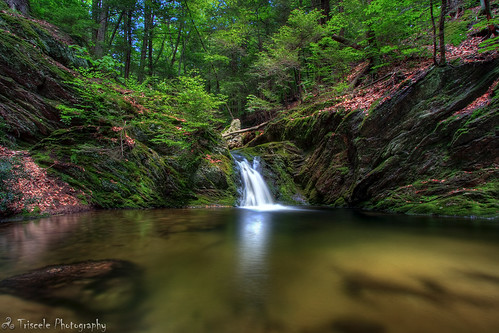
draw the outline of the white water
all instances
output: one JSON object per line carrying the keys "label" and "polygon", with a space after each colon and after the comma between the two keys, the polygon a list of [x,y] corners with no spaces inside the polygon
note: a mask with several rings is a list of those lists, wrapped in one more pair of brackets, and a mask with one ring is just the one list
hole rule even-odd
{"label": "white water", "polygon": [[243,182],[243,195],[241,203],[239,207],[242,208],[258,211],[269,211],[292,210],[296,210],[296,208],[274,203],[274,199],[264,179],[258,170],[260,169],[258,157],[254,157],[252,165],[244,157],[237,156],[235,160],[239,168]]}
{"label": "white water", "polygon": [[259,207],[274,206],[274,200],[270,192],[264,179],[257,170],[259,161],[255,158],[252,165],[245,159],[236,162],[239,166],[244,187],[243,192],[243,196],[241,204],[242,207]]}

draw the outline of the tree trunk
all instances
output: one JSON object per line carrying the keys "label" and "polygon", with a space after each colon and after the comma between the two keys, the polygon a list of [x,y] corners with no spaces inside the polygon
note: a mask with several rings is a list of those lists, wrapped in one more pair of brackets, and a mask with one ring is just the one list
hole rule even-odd
{"label": "tree trunk", "polygon": [[174,64],[175,63],[177,51],[178,51],[178,47],[180,43],[181,39],[181,35],[183,28],[183,26],[184,22],[182,21],[181,20],[180,25],[178,32],[177,39],[172,53],[171,64],[172,69]]}
{"label": "tree trunk", "polygon": [[[481,9],[482,13],[486,16],[487,21],[493,20],[492,19],[492,15],[490,3],[490,0],[480,0],[481,4]],[[497,31],[495,25],[493,24],[489,24],[488,27],[488,36],[489,38],[492,34],[497,35]]]}
{"label": "tree trunk", "polygon": [[153,31],[154,25],[154,17],[151,9],[151,13],[150,20],[148,42],[149,42],[148,49],[148,63],[149,61],[148,69],[148,73],[151,77],[152,76],[154,71],[153,54],[153,35],[154,29]]}
{"label": "tree trunk", "polygon": [[363,49],[362,46],[361,46],[354,42],[343,37],[342,36],[333,34],[333,35],[329,36],[334,40],[345,45],[353,48],[359,50]]}
{"label": "tree trunk", "polygon": [[149,43],[149,37],[151,17],[151,9],[149,1],[144,1],[144,29],[142,43],[138,77],[139,82],[142,82],[144,80],[145,72],[145,67],[147,54],[147,50]]}
{"label": "tree trunk", "polygon": [[[339,0],[338,3],[338,12],[340,13],[344,13],[344,11],[343,0]],[[345,34],[345,29],[342,27],[339,32],[338,35],[343,38]]]}
{"label": "tree trunk", "polygon": [[[185,5],[190,17],[191,22],[193,27],[196,32],[201,45],[203,49],[207,54],[209,52],[208,51],[204,43],[201,35],[192,17],[192,15],[189,7],[188,6],[187,2],[186,1]],[[218,75],[218,73],[213,63],[211,62],[210,61],[211,68],[212,68],[215,75],[216,81],[216,85],[217,93],[220,93],[220,81]]]}
{"label": "tree trunk", "polygon": [[29,0],[5,0],[5,1],[9,7],[13,10],[19,11],[21,13],[25,16],[29,16],[30,10],[30,5]]}
{"label": "tree trunk", "polygon": [[122,20],[125,14],[125,11],[127,10],[122,10],[120,13],[118,20],[114,28],[110,38],[108,42],[108,49],[111,47],[113,42]]}
{"label": "tree trunk", "polygon": [[327,23],[330,19],[331,18],[330,11],[330,1],[328,0],[321,0],[321,9],[322,13],[324,16],[321,20],[321,24],[323,24]]}
{"label": "tree trunk", "polygon": [[124,32],[125,42],[125,61],[124,76],[127,80],[130,76],[131,63],[132,41],[132,15],[133,11],[134,10],[130,9],[126,11],[124,23],[125,22]]}
{"label": "tree trunk", "polygon": [[164,49],[164,48],[168,34],[165,33],[163,38],[161,46],[158,52],[157,53],[156,58],[153,63],[154,68],[157,64],[163,53]]}
{"label": "tree trunk", "polygon": [[434,65],[438,65],[437,59],[436,56],[437,52],[436,27],[435,21],[433,8],[434,4],[433,5],[433,0],[430,0],[430,13],[432,24],[432,31],[433,51],[433,61]]}
{"label": "tree trunk", "polygon": [[92,41],[94,45],[92,51],[95,51],[95,47],[98,34],[99,20],[100,18],[101,0],[92,0],[92,19],[95,24],[95,25],[92,29]]}
{"label": "tree trunk", "polygon": [[94,54],[97,58],[101,58],[104,54],[105,38],[107,29],[108,19],[108,14],[109,6],[106,0],[102,0],[101,5],[102,6],[99,10],[98,18],[98,22],[97,22],[99,26],[96,32],[94,43]]}
{"label": "tree trunk", "polygon": [[442,4],[439,25],[439,36],[440,58],[439,65],[441,66],[445,66],[446,64],[446,54],[445,39],[445,35],[444,31],[445,27],[445,18],[447,10],[447,0],[442,0],[441,3]]}

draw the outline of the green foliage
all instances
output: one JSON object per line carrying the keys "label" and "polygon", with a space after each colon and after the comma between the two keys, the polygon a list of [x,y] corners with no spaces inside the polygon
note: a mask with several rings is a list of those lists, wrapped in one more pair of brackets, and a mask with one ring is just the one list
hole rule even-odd
{"label": "green foliage", "polygon": [[460,18],[459,20],[453,20],[446,22],[445,33],[445,40],[450,43],[456,46],[460,45],[467,37],[468,32],[469,28],[472,24],[475,19],[474,13],[470,10],[466,10]]}
{"label": "green foliage", "polygon": [[7,138],[6,133],[11,129],[8,123],[6,122],[5,121],[3,117],[1,118],[0,119],[0,144],[4,145],[8,145],[10,143],[8,139]]}
{"label": "green foliage", "polygon": [[102,123],[120,124],[122,122],[123,112],[122,105],[118,104],[121,99],[120,93],[114,82],[104,76],[107,76],[101,72],[82,68],[80,71],[81,75],[75,77],[66,83],[71,85],[79,97],[79,103],[71,106],[61,104],[56,107],[61,111],[61,121],[67,125],[95,124]]}
{"label": "green foliage", "polygon": [[348,73],[351,68],[351,64],[362,59],[365,54],[364,52],[349,47],[345,47],[339,43],[335,41],[329,36],[325,36],[316,43],[310,43],[310,50],[311,53],[306,62],[306,75],[308,79],[307,84],[312,87],[319,83],[333,84],[342,79],[344,75]]}
{"label": "green foliage", "polygon": [[92,57],[90,53],[86,47],[82,47],[78,45],[70,45],[69,47],[76,51],[78,57],[85,60],[89,64],[89,68],[78,68],[77,70],[83,75],[87,77],[93,77],[106,75],[111,76],[117,77],[120,73],[120,69],[125,65],[107,54],[100,58],[96,59]]}
{"label": "green foliage", "polygon": [[91,20],[90,11],[90,7],[88,6],[86,1],[72,0],[38,0],[30,2],[32,12],[35,17],[41,18],[55,25],[71,35],[80,39],[87,40],[90,38],[89,33],[96,24]]}
{"label": "green foliage", "polygon": [[[259,80],[259,88],[263,94],[268,96],[271,101],[277,101],[281,102],[301,96],[297,96],[302,86],[302,82],[297,76],[306,65],[306,56],[309,52],[312,43],[317,42],[321,37],[324,31],[322,26],[316,24],[322,15],[316,10],[309,12],[297,9],[291,12],[290,16],[286,25],[280,28],[278,32],[272,36],[272,43],[267,44],[265,52],[261,52],[253,67],[253,75]],[[278,96],[277,100],[274,96]]]}
{"label": "green foliage", "polygon": [[74,118],[84,117],[82,115],[86,112],[82,109],[74,108],[67,106],[63,104],[57,105],[57,109],[61,111],[61,121],[66,125],[70,125],[72,121],[73,117]]}
{"label": "green foliage", "polygon": [[495,51],[499,49],[499,36],[498,36],[487,39],[480,44],[481,49],[478,51],[482,53],[491,51],[489,52]]}
{"label": "green foliage", "polygon": [[[499,36],[495,36],[487,39],[483,41],[480,45],[481,49],[478,51],[482,53],[491,51],[495,51],[499,49]],[[474,29],[478,29],[479,30],[484,29],[488,29],[489,25],[493,25],[497,27],[499,24],[499,18],[495,18],[491,20],[482,19],[481,21],[474,25]]]}
{"label": "green foliage", "polygon": [[197,75],[192,76],[181,76],[169,86],[163,86],[163,90],[173,92],[174,100],[174,105],[179,109],[185,111],[186,116],[196,122],[205,123],[216,121],[218,120],[217,113],[220,106],[225,103],[225,96],[207,93],[205,89],[205,80]]}
{"label": "green foliage", "polygon": [[380,57],[387,56],[394,58],[404,58],[413,54],[419,55],[422,50],[416,46],[428,44],[430,35],[426,31],[429,26],[429,12],[427,8],[428,4],[424,2],[412,0],[393,1],[389,0],[373,0],[365,9],[366,16],[365,25],[371,30],[375,37],[375,44],[368,44],[369,51],[372,55]]}
{"label": "green foliage", "polygon": [[254,95],[248,95],[247,97],[247,101],[246,110],[251,113],[255,112],[264,111],[269,111],[276,108],[279,105],[276,105],[276,104],[260,98]]}

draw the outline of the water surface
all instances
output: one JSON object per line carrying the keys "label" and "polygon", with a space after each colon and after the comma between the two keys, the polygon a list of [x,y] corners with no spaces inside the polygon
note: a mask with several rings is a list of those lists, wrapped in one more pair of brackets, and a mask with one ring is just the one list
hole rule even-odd
{"label": "water surface", "polygon": [[0,224],[0,280],[47,266],[82,262],[89,260],[124,260],[138,269],[91,284],[83,278],[68,285],[54,286],[49,296],[33,295],[29,297],[3,291],[0,295],[0,326],[8,316],[14,325],[12,331],[38,331],[21,327],[21,323],[51,322],[51,331],[78,332],[78,328],[52,329],[56,320],[61,319],[68,323],[106,323],[106,332],[209,333],[270,332],[415,332],[467,332],[499,332],[499,229],[494,221],[484,221],[368,214],[350,210],[303,210],[259,211],[236,209],[155,210],[147,211],[103,211],[55,217],[19,224]]}

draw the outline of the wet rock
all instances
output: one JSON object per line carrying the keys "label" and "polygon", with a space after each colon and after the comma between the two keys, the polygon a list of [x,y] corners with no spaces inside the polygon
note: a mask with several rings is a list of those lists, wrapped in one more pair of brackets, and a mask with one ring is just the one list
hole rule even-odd
{"label": "wet rock", "polygon": [[24,299],[55,306],[63,306],[86,313],[114,313],[134,308],[138,303],[141,292],[141,273],[139,268],[131,262],[120,260],[99,260],[49,266],[34,270],[23,274],[10,277],[0,281],[0,293],[13,295]]}

